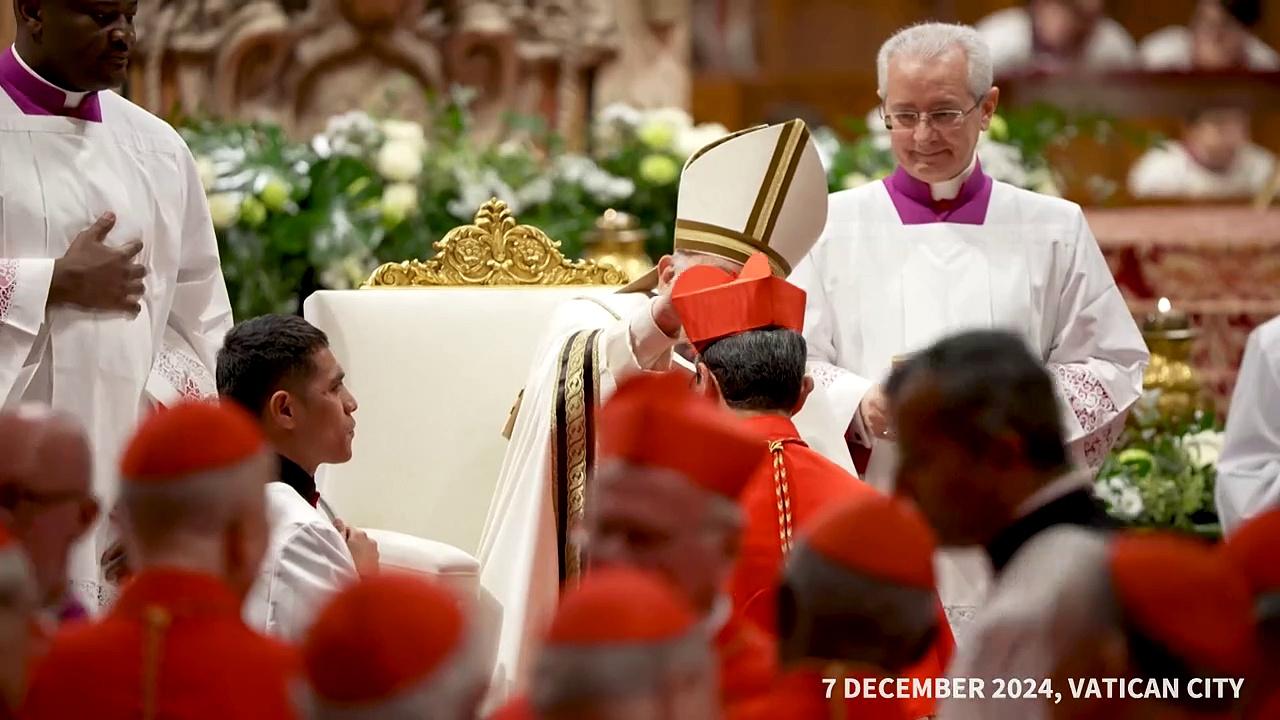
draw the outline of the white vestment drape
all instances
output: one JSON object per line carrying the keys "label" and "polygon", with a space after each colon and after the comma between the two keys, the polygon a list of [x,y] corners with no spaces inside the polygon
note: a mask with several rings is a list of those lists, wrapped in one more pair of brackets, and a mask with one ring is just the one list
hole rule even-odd
{"label": "white vestment drape", "polygon": [[[107,508],[116,501],[118,455],[149,399],[147,389],[153,370],[165,381],[152,384],[150,396],[183,394],[211,375],[217,349],[231,323],[231,310],[221,272],[214,233],[195,163],[180,136],[170,126],[115,94],[100,93],[103,122],[24,114],[5,93],[0,92],[0,247],[0,399],[7,407],[23,401],[42,401],[75,415],[85,425],[94,453],[94,490]],[[141,239],[144,248],[137,259],[148,269],[139,316],[46,306],[54,262],[65,253],[73,238],[109,210],[119,219],[105,241],[110,247]],[[98,589],[100,553],[106,548],[108,528],[102,523],[72,552],[71,577],[93,607]],[[171,353],[162,357],[167,337]]]}
{"label": "white vestment drape", "polygon": [[1280,316],[1258,327],[1250,334],[1232,397],[1223,450],[1217,464],[1216,503],[1224,532],[1230,532],[1248,517],[1280,505]]}

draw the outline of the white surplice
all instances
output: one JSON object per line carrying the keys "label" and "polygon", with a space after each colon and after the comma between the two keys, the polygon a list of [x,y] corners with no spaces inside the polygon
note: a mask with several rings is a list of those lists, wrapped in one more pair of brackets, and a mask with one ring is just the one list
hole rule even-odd
{"label": "white surplice", "polygon": [[1129,191],[1133,196],[1141,198],[1179,198],[1210,199],[1251,198],[1264,189],[1275,171],[1276,157],[1269,150],[1250,142],[1240,148],[1229,167],[1222,171],[1211,170],[1196,160],[1182,142],[1171,142],[1159,147],[1151,148],[1142,155],[1131,169],[1128,178]]}
{"label": "white surplice", "polygon": [[[922,186],[926,199],[932,189],[899,171],[884,180],[831,195],[825,234],[790,279],[807,291],[805,334],[808,344],[811,372],[841,428],[851,426],[864,393],[887,378],[894,359],[922,349],[950,334],[972,329],[1003,329],[1019,334],[1046,364],[1059,390],[1064,427],[1075,459],[1096,470],[1122,429],[1128,409],[1139,398],[1149,353],[1078,205],[988,179],[978,166],[959,188],[949,187],[937,198],[955,197],[954,212],[941,220],[926,217],[932,212],[895,189],[912,183]],[[969,620],[985,591],[988,570],[978,552],[955,550],[958,561],[940,563],[940,591],[952,622]],[[885,491],[892,490],[894,443],[866,438],[872,449],[865,481]]]}
{"label": "white surplice", "polygon": [[[108,508],[117,498],[117,457],[142,411],[154,399],[197,386],[195,377],[210,377],[223,336],[231,325],[231,310],[220,268],[214,232],[194,160],[178,133],[169,125],[112,92],[99,92],[102,122],[57,116],[25,114],[5,92],[0,91],[0,264],[0,402],[7,407],[23,401],[46,402],[79,418],[86,428],[94,453],[94,491]],[[111,247],[141,239],[144,248],[137,259],[148,270],[139,316],[46,306],[55,260],[65,253],[73,238],[109,210],[119,218],[104,242]],[[99,558],[107,543],[108,528],[102,523],[73,551],[70,573],[78,591],[96,608],[99,580]],[[162,379],[147,390],[154,370]],[[167,337],[173,353],[162,360]]]}
{"label": "white surplice", "polygon": [[[1031,16],[1026,7],[1013,7],[995,12],[978,21],[975,27],[991,50],[995,74],[1000,76],[1030,69],[1035,58],[1035,49]],[[1081,52],[1081,63],[1086,69],[1094,71],[1125,70],[1138,64],[1138,48],[1131,35],[1114,18],[1104,17],[1097,21]]]}
{"label": "white surplice", "polygon": [[[559,568],[551,470],[553,423],[562,352],[570,337],[582,331],[600,330],[594,341],[599,362],[597,403],[604,403],[624,378],[643,371],[660,371],[688,365],[673,349],[677,341],[662,334],[652,319],[651,296],[642,292],[625,292],[566,301],[557,308],[536,353],[528,376],[480,543],[481,583],[502,608],[502,628],[490,699],[498,700],[525,686],[535,643],[551,619],[559,594]],[[830,431],[836,425],[827,414],[823,398],[815,398],[794,419],[806,442],[852,471],[852,464],[841,432]]]}
{"label": "white surplice", "polygon": [[1280,506],[1280,316],[1254,329],[1248,340],[1232,397],[1223,450],[1217,464],[1216,503],[1224,532],[1229,533],[1246,519],[1262,511]]}
{"label": "white surplice", "polygon": [[[1165,71],[1176,70],[1187,71],[1193,69],[1192,46],[1192,34],[1188,27],[1182,26],[1169,26],[1147,35],[1139,45],[1139,53],[1143,68],[1148,70]],[[1248,69],[1257,72],[1265,72],[1280,69],[1280,54],[1254,35],[1249,35],[1245,42],[1245,64]]]}
{"label": "white surplice", "polygon": [[268,546],[256,582],[244,603],[243,614],[246,623],[254,630],[293,642],[300,642],[315,616],[334,593],[359,576],[345,541],[331,520],[320,510],[312,506],[291,486],[280,481],[266,484],[267,513],[271,526]]}

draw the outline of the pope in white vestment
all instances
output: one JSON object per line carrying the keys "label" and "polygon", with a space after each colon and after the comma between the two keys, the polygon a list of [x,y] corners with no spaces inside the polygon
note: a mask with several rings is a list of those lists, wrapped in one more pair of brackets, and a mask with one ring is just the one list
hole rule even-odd
{"label": "pope in white vestment", "polygon": [[[1056,379],[1072,452],[1082,464],[1097,469],[1122,429],[1128,409],[1140,395],[1148,351],[1078,205],[993,180],[983,172],[974,149],[996,106],[989,49],[970,27],[926,23],[898,32],[880,51],[881,96],[898,169],[886,179],[831,195],[827,225],[816,246],[791,278],[808,293],[805,333],[815,385],[855,446],[871,451],[863,479],[882,490],[892,490],[894,465],[891,424],[879,385],[897,360],[947,335],[973,329],[1004,329],[1022,336]],[[987,584],[981,556],[940,563],[940,592],[953,622],[970,620]]]}
{"label": "pope in white vestment", "polygon": [[1256,328],[1249,336],[1232,397],[1222,453],[1218,461],[1215,494],[1218,511],[1224,532],[1229,533],[1249,517],[1280,505],[1280,316]]}
{"label": "pope in white vestment", "polygon": [[[555,605],[561,582],[573,582],[585,567],[577,535],[589,495],[594,455],[594,411],[626,376],[645,371],[660,371],[687,364],[675,351],[681,333],[661,327],[672,312],[667,294],[676,275],[691,264],[714,263],[735,270],[754,252],[766,252],[775,273],[785,277],[815,241],[826,215],[826,179],[816,149],[802,121],[743,130],[704,147],[687,161],[680,180],[674,255],[663,258],[653,273],[612,295],[570,301],[558,308],[537,352],[522,397],[480,546],[481,583],[502,607],[502,628],[492,696],[499,698],[525,681],[533,639],[543,632]],[[834,425],[815,404],[808,427],[818,432],[805,439],[848,456],[840,433],[821,435]]]}
{"label": "pope in white vestment", "polygon": [[[0,54],[0,239],[0,404],[39,401],[73,414],[85,424],[94,452],[94,491],[108,507],[115,500],[117,455],[142,411],[154,401],[210,391],[215,352],[231,322],[231,312],[204,193],[190,152],[174,128],[111,91],[69,92],[46,81],[15,53],[23,42],[33,43],[20,17],[19,45]],[[109,212],[116,220],[100,241],[99,258],[137,241],[142,245],[129,266],[120,265],[133,289],[113,307],[86,305],[84,288],[72,298],[54,297],[55,267],[80,234]],[[73,552],[70,576],[95,607],[100,577],[99,557],[107,545],[107,528],[101,525]],[[100,30],[109,34],[110,63],[122,77],[133,34],[123,15],[108,13],[114,19]],[[60,62],[88,66],[106,61],[91,56],[86,45],[80,57]],[[45,7],[44,12],[81,13],[73,9]]]}

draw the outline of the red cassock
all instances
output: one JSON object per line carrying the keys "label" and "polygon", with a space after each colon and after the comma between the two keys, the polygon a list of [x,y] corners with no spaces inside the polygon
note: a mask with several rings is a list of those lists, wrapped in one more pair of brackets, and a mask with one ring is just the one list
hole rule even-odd
{"label": "red cassock", "polygon": [[721,704],[725,720],[751,720],[768,717],[766,711],[770,696],[777,679],[777,646],[769,635],[735,612],[715,636],[715,650],[717,654]]}
{"label": "red cassock", "polygon": [[[784,551],[812,521],[826,510],[860,493],[873,494],[878,492],[806,445],[790,419],[779,416],[761,415],[745,419],[747,424],[766,439],[773,451],[773,462],[765,464],[749,482],[738,500],[746,517],[741,548],[732,581],[732,594],[735,611],[763,629],[772,637],[776,634],[776,589],[785,555]],[[941,678],[954,650],[954,640],[942,609],[939,604],[939,636],[934,646],[917,665],[902,674],[907,677]],[[914,699],[904,703],[908,711],[922,718],[936,711],[933,699]]]}
{"label": "red cassock", "polygon": [[100,720],[290,720],[295,717],[289,687],[298,679],[299,663],[293,649],[252,632],[241,620],[239,600],[221,580],[205,574],[169,569],[151,569],[138,574],[125,589],[114,609],[100,622],[68,628],[57,636],[48,655],[38,664],[22,715],[29,720],[92,718]]}

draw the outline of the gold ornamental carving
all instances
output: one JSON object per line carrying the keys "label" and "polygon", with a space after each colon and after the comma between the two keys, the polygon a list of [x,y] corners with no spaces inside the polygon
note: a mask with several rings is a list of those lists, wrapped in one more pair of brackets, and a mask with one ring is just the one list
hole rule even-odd
{"label": "gold ornamental carving", "polygon": [[477,211],[473,224],[456,227],[434,246],[437,254],[428,260],[410,260],[397,263],[386,263],[375,270],[361,288],[512,286],[625,285],[628,276],[614,265],[586,260],[570,261],[559,251],[560,244],[535,227],[519,224],[507,204],[493,197]]}

